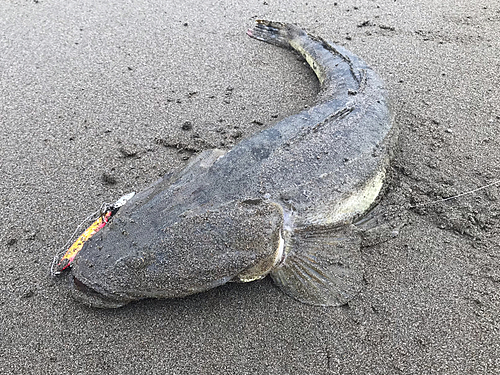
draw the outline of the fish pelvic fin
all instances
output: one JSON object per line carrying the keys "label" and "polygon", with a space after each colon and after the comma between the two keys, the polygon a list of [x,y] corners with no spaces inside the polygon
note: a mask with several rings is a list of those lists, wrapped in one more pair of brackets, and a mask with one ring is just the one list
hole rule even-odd
{"label": "fish pelvic fin", "polygon": [[307,228],[296,231],[292,234],[286,250],[287,254],[284,261],[271,272],[272,279],[285,293],[304,303],[319,306],[341,306],[346,304],[358,294],[363,284],[363,267],[360,250],[361,238],[360,232],[353,225],[347,225],[339,228]]}

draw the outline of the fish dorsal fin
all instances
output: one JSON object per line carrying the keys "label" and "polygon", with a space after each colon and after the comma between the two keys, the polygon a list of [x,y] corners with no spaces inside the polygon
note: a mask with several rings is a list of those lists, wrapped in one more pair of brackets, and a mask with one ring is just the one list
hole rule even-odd
{"label": "fish dorsal fin", "polygon": [[202,152],[191,160],[188,165],[181,170],[179,177],[195,174],[208,170],[216,161],[225,155],[226,151],[218,149],[209,149]]}
{"label": "fish dorsal fin", "polygon": [[338,228],[309,228],[294,232],[289,241],[286,258],[282,264],[271,272],[274,282],[287,294],[304,303],[320,306],[341,306],[349,302],[361,289],[363,282],[363,268],[360,251],[361,236],[354,226],[349,225]]}

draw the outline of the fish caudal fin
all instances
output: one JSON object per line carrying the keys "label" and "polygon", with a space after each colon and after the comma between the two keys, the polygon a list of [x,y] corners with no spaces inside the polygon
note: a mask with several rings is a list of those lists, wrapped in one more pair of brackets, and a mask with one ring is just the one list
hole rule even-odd
{"label": "fish caudal fin", "polygon": [[332,229],[309,229],[293,234],[288,247],[285,261],[278,267],[271,272],[271,276],[276,284],[287,294],[304,303],[320,306],[339,306],[347,304],[361,289],[363,284],[363,268],[360,251],[361,237],[353,225],[340,228]]}
{"label": "fish caudal fin", "polygon": [[291,24],[287,24],[279,22],[270,21],[262,20],[257,20],[255,26],[247,31],[247,35],[258,40],[259,40],[285,48],[292,48],[289,43],[291,39],[292,35],[289,35],[294,31],[302,31]]}

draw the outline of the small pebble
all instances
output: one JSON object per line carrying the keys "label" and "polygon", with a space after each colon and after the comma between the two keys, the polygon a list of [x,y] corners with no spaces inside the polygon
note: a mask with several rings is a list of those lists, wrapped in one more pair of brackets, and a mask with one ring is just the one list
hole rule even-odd
{"label": "small pebble", "polygon": [[22,293],[20,297],[23,298],[29,298],[33,296],[34,296],[35,293],[34,290],[29,287],[28,286]]}
{"label": "small pebble", "polygon": [[117,183],[117,179],[113,176],[107,173],[103,173],[101,176],[101,180],[106,184],[111,185],[113,185]]}

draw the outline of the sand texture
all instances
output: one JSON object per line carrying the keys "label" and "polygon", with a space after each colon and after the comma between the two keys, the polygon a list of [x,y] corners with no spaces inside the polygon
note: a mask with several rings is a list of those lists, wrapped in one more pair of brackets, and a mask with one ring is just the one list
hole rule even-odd
{"label": "sand texture", "polygon": [[[0,2],[0,287],[0,374],[500,374],[500,183],[500,147],[499,143],[500,115],[500,4],[496,1],[329,1],[323,0],[273,1],[100,1],[10,0]],[[50,262],[81,220],[105,202],[113,202],[127,192],[140,190],[168,172],[186,165],[195,154],[214,147],[229,149],[240,140],[313,103],[319,85],[311,70],[291,52],[251,39],[244,32],[258,18],[294,22],[315,34],[342,45],[364,59],[386,81],[400,133],[386,193],[378,210],[402,225],[397,238],[367,239],[362,251],[365,267],[364,288],[357,298],[341,309],[306,306],[283,294],[268,278],[248,284],[231,284],[180,300],[144,300],[116,310],[95,310],[74,302],[49,273]],[[462,197],[435,204],[430,203],[490,184],[494,185]]]}

